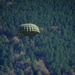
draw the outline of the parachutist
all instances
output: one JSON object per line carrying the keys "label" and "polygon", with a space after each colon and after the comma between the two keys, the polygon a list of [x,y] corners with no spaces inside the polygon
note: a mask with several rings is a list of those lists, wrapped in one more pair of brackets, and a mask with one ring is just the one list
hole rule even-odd
{"label": "parachutist", "polygon": [[19,26],[17,34],[22,38],[24,36],[28,36],[29,38],[30,43],[31,45],[30,44],[31,50],[34,45],[33,38],[35,35],[40,33],[40,29],[34,24],[28,23],[27,24],[23,24]]}

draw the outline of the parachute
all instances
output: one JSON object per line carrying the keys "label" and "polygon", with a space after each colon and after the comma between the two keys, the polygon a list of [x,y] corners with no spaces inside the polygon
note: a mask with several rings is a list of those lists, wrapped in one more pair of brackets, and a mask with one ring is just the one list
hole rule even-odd
{"label": "parachute", "polygon": [[21,36],[25,36],[34,35],[40,33],[40,32],[39,28],[34,24],[28,23],[27,24],[23,24],[19,26],[18,31],[18,33],[17,34]]}

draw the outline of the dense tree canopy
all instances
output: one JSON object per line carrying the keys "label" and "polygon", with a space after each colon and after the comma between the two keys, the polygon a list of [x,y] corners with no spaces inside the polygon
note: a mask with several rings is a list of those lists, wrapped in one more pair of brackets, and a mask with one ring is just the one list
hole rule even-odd
{"label": "dense tree canopy", "polygon": [[[0,74],[3,75],[41,75],[74,75],[75,73],[75,45],[74,47],[75,43],[75,0],[1,0],[0,3],[1,7],[0,12],[1,10],[0,23]],[[24,37],[20,37],[16,35],[18,27],[22,24],[26,24],[24,23],[31,23],[37,25],[39,26],[37,27],[41,27],[42,31],[39,35],[37,35],[32,39],[30,40],[28,36]],[[42,63],[42,67],[41,65]]]}

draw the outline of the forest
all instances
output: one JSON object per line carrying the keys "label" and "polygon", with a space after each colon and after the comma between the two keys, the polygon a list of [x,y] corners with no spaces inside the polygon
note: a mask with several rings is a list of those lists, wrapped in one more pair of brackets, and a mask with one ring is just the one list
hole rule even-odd
{"label": "forest", "polygon": [[[0,75],[75,75],[75,0],[0,0]],[[29,36],[18,36],[17,33],[18,28],[21,24],[25,24],[26,23],[31,23],[37,25],[40,29],[40,34],[34,35],[36,36],[32,36],[32,40],[29,39]]]}

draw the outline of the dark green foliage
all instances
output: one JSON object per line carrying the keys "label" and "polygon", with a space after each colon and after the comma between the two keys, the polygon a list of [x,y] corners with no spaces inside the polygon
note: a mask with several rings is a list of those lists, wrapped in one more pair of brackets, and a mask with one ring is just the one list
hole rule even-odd
{"label": "dark green foliage", "polygon": [[17,75],[24,75],[24,73],[22,69],[17,68],[16,71]]}
{"label": "dark green foliage", "polygon": [[[48,70],[50,73],[50,75],[71,75],[71,71],[74,72],[75,68],[75,45],[74,47],[75,43],[75,0],[48,0],[50,1],[44,0],[11,0],[9,1],[3,0],[0,1],[1,6],[0,13],[1,13],[0,18],[0,74],[3,75],[7,74],[10,75],[14,74],[19,75],[36,75],[34,74],[41,75],[46,75],[45,72],[47,72],[47,70],[44,71],[44,74],[43,74],[41,70],[37,71],[38,70],[34,69],[34,63],[37,68],[35,61],[37,61],[41,60],[44,62],[45,66]],[[35,24],[40,27],[42,27],[42,31],[43,30],[39,35],[35,35],[33,39],[33,36],[31,37],[25,36],[27,37],[20,36],[20,37],[16,35],[18,27],[22,24],[26,24],[24,23],[31,23]]]}

